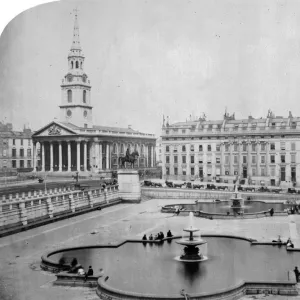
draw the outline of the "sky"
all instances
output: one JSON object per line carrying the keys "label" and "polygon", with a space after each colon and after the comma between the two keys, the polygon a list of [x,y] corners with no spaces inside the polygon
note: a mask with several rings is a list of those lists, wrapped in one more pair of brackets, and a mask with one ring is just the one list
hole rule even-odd
{"label": "sky", "polygon": [[235,112],[236,119],[246,118],[250,115],[256,118],[265,117],[269,108],[278,116],[287,116],[290,109],[294,116],[300,116],[299,96],[300,92],[300,2],[296,0],[115,0],[72,1],[68,0],[43,4],[22,12],[7,24],[0,38],[0,121],[12,122],[15,129],[21,129],[26,123],[35,131],[59,116],[59,107],[61,100],[61,80],[67,72],[67,56],[71,46],[74,21],[74,7],[79,9],[78,15],[81,45],[85,56],[85,71],[91,81],[94,124],[98,125],[126,127],[131,124],[134,130],[160,135],[163,115],[170,117],[170,123],[184,121],[191,115],[198,116],[204,112],[209,120],[222,119],[226,107],[230,114]]}

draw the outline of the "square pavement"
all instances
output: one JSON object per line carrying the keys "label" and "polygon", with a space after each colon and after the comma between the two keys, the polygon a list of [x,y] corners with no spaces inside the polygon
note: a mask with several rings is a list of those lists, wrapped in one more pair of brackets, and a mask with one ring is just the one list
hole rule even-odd
{"label": "square pavement", "polygon": [[[151,199],[138,204],[121,204],[106,208],[101,211],[96,211],[86,214],[33,229],[0,239],[0,300],[53,300],[72,300],[94,300],[99,299],[93,289],[86,288],[62,287],[53,286],[52,282],[56,280],[56,275],[40,270],[40,257],[46,252],[57,248],[90,244],[113,243],[128,238],[141,238],[145,234],[155,234],[161,231],[165,233],[170,229],[173,234],[182,234],[182,229],[188,225],[188,216],[175,216],[160,212],[161,207],[166,204],[187,203],[195,203],[191,200],[175,200]],[[300,214],[286,217],[269,217],[257,219],[233,220],[210,220],[198,218],[194,219],[194,225],[200,229],[202,233],[220,233],[244,236],[262,241],[271,241],[280,235],[282,240],[286,241],[290,236],[296,247],[300,245]],[[256,295],[258,296],[246,296],[241,299],[259,298],[278,299],[300,299],[300,296],[294,297]]]}

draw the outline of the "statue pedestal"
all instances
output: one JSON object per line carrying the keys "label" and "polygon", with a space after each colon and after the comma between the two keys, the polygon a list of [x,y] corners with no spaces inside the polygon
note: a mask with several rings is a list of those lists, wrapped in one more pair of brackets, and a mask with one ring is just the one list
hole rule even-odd
{"label": "statue pedestal", "polygon": [[135,170],[122,169],[124,170],[118,170],[118,186],[120,199],[125,202],[138,203],[141,201],[141,187],[140,185],[138,172]]}

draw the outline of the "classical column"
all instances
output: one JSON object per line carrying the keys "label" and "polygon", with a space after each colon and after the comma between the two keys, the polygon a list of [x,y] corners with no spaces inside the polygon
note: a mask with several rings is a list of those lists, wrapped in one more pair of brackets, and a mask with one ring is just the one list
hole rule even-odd
{"label": "classical column", "polygon": [[58,161],[59,168],[60,173],[62,170],[62,143],[63,142],[59,141],[59,163]]}
{"label": "classical column", "polygon": [[93,168],[94,168],[98,169],[99,167],[99,145],[98,143],[93,141],[91,148],[92,149],[93,157],[92,155],[93,159],[92,164]]}
{"label": "classical column", "polygon": [[32,155],[33,165],[33,171],[36,172],[36,142],[34,142],[33,145],[33,151]]}
{"label": "classical column", "polygon": [[108,143],[106,146],[106,168],[109,169],[110,169],[110,162],[109,164],[110,160],[110,156],[109,149],[110,151],[110,146]]}
{"label": "classical column", "polygon": [[[140,163],[141,151],[141,145],[138,145],[139,149],[138,148],[139,155],[137,159],[137,163],[138,169],[140,167]],[[120,155],[120,153],[118,153],[118,158]],[[121,143],[120,145],[120,150],[121,148]]]}
{"label": "classical column", "polygon": [[99,165],[98,166],[101,171],[103,169],[102,160],[102,150],[103,152],[102,148],[102,144],[100,141],[99,146],[99,154],[98,152],[99,158]]}
{"label": "classical column", "polygon": [[80,141],[77,141],[77,170],[79,173],[80,169]]}
{"label": "classical column", "polygon": [[150,166],[148,164],[148,145],[145,145],[145,160],[146,164],[145,162],[145,167],[146,167]]}
{"label": "classical column", "polygon": [[[154,148],[152,144],[151,149],[151,167],[154,167]],[[189,162],[188,164],[189,160],[189,151],[187,151],[187,174],[189,173],[188,169],[189,167]]]}
{"label": "classical column", "polygon": [[45,146],[44,142],[39,143],[41,144],[41,150],[42,154],[41,152],[42,158],[41,157],[42,162],[42,170],[44,173],[45,169]]}
{"label": "classical column", "polygon": [[67,141],[67,147],[68,163],[68,172],[72,171],[71,170],[71,145],[70,141]]}
{"label": "classical column", "polygon": [[53,172],[53,143],[51,140],[50,145],[50,172]]}
{"label": "classical column", "polygon": [[83,162],[84,167],[84,171],[87,171],[87,143],[88,142],[84,141],[84,164]]}

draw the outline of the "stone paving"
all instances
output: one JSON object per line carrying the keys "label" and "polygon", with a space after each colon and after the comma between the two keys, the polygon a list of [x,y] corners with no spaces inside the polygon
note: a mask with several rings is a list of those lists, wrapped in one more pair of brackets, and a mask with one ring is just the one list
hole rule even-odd
{"label": "stone paving", "polygon": [[[41,255],[50,250],[63,247],[102,243],[111,243],[128,238],[140,238],[145,234],[156,233],[160,231],[166,232],[170,228],[174,234],[181,234],[188,221],[187,217],[159,213],[162,205],[174,203],[182,203],[184,200],[166,200],[155,199],[144,201],[140,204],[121,204],[58,222],[0,239],[0,300],[38,300],[43,299],[48,300],[52,299],[81,300],[98,300],[94,290],[86,288],[56,287],[52,286],[52,282],[56,279],[55,275],[40,270],[39,264]],[[271,241],[280,235],[284,241],[290,236],[295,243],[299,244],[300,220],[300,215],[293,216],[246,220],[211,220],[195,218],[195,226],[201,229],[202,233],[221,233],[245,236],[259,240]],[[247,296],[242,299],[256,298],[281,299],[300,299],[300,297],[266,296]]]}

